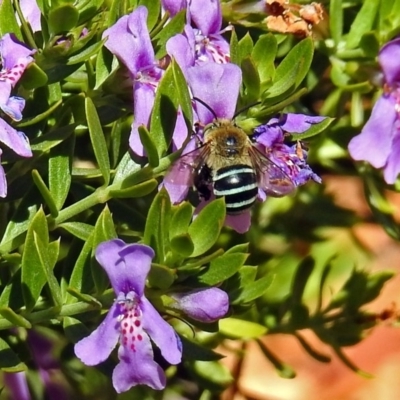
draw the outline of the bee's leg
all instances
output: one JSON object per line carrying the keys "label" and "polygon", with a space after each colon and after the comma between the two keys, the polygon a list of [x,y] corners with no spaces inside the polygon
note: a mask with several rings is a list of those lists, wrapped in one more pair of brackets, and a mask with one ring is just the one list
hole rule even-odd
{"label": "bee's leg", "polygon": [[211,194],[210,186],[212,182],[212,180],[211,169],[205,164],[204,163],[197,171],[197,173],[194,178],[194,185],[199,193],[201,197],[207,200],[210,198]]}

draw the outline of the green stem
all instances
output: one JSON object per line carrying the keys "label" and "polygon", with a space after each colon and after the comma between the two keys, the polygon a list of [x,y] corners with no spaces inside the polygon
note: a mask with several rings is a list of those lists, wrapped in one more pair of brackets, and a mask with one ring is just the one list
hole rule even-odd
{"label": "green stem", "polygon": [[88,196],[83,199],[60,211],[57,217],[53,219],[51,216],[48,216],[48,220],[50,229],[53,229],[63,222],[71,218],[80,213],[85,211],[98,204],[102,204],[106,202],[110,199],[109,192],[113,185],[106,188],[99,188],[94,192]]}

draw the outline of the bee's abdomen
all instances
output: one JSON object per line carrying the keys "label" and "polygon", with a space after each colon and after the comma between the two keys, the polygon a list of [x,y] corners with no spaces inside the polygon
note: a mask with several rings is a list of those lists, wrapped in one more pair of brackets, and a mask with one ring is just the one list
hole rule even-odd
{"label": "bee's abdomen", "polygon": [[226,209],[228,214],[239,214],[252,206],[256,199],[258,191],[257,180],[254,169],[249,166],[239,164],[225,167],[215,171],[213,178],[213,183],[214,193],[216,197],[225,197]]}

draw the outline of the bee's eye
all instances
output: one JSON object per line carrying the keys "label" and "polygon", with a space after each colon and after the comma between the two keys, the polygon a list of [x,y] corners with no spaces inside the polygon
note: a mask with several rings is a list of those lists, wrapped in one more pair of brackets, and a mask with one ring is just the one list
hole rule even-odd
{"label": "bee's eye", "polygon": [[237,141],[235,137],[234,136],[231,136],[227,137],[226,141],[226,145],[229,146],[233,146],[237,145]]}

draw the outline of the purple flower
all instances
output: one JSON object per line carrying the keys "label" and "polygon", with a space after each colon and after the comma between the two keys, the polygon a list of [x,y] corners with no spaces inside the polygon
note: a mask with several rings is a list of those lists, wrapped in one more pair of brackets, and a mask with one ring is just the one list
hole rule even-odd
{"label": "purple flower", "polygon": [[33,58],[31,56],[35,51],[28,48],[21,42],[19,42],[13,34],[5,34],[0,40],[1,71],[0,72],[0,106],[6,103],[11,93],[11,89],[15,87],[28,65],[33,62]]}
{"label": "purple flower", "polygon": [[187,67],[210,62],[223,64],[230,62],[230,47],[228,43],[221,34],[225,31],[231,29],[229,27],[221,31],[222,21],[221,9],[219,1],[212,0],[204,1],[194,0],[190,2],[188,13],[188,21],[183,34],[178,34],[171,38],[167,43],[168,54],[176,59],[184,73]]}
{"label": "purple flower", "polygon": [[[0,81],[0,110],[13,120],[18,121],[22,120],[22,111],[25,105],[25,99],[14,96],[10,96],[11,90],[15,87],[28,65],[34,61],[31,56],[35,51],[27,48],[24,44],[20,42],[11,34],[6,34],[0,40],[0,56],[1,60]],[[16,130],[3,119],[0,117],[0,143],[4,144],[17,154],[23,157],[32,157],[32,152],[27,138],[23,133]],[[0,197],[6,197],[7,193],[7,187],[4,169],[0,166]],[[2,153],[0,150],[0,157]]]}
{"label": "purple flower", "polygon": [[96,250],[96,259],[105,270],[117,297],[101,325],[89,336],[83,339],[75,345],[75,354],[87,365],[97,365],[107,358],[119,340],[120,344],[118,355],[120,361],[114,370],[112,378],[114,387],[118,393],[123,392],[138,384],[144,384],[159,390],[165,388],[166,380],[164,371],[154,360],[152,347],[150,339],[157,345],[166,361],[172,364],[178,364],[181,360],[181,343],[174,330],[159,314],[144,295],[145,281],[150,269],[154,252],[150,247],[138,244],[126,244],[121,240],[117,239],[101,243]]}
{"label": "purple flower", "polygon": [[[206,1],[202,0],[191,0],[189,6],[189,14],[192,26],[194,24],[195,52],[195,58],[199,63],[206,62],[226,63],[230,61],[230,47],[228,42],[221,35],[224,31],[221,30],[222,24],[222,17],[220,1],[218,0],[210,0]],[[226,30],[230,30],[229,26]]]}
{"label": "purple flower", "polygon": [[396,181],[397,177],[400,172],[400,65],[398,61],[400,56],[400,37],[389,42],[381,48],[379,55],[379,62],[383,72],[385,83],[384,92],[374,105],[370,118],[366,123],[360,134],[354,137],[349,144],[349,152],[352,158],[358,161],[368,161],[374,168],[384,168],[384,179],[388,184],[392,184]]}
{"label": "purple flower", "polygon": [[12,373],[4,372],[3,377],[4,385],[8,388],[9,394],[11,400],[31,400],[31,396],[29,390],[26,377],[26,371],[22,371],[20,372]]}
{"label": "purple flower", "polygon": [[169,12],[170,17],[171,17],[175,16],[178,12],[186,8],[187,4],[187,0],[161,0],[161,4],[164,10]]}
{"label": "purple flower", "polygon": [[20,7],[25,19],[30,25],[32,29],[33,32],[41,31],[41,12],[39,8],[36,0],[20,0]]}
{"label": "purple flower", "polygon": [[[239,67],[233,64],[225,64],[205,63],[187,69],[186,74],[191,91],[194,97],[198,98],[208,105],[210,109],[214,110],[215,115],[207,108],[203,105],[196,102],[194,107],[198,120],[198,124],[202,127],[212,122],[215,118],[222,118],[231,119],[234,114],[237,100],[241,83],[241,71]],[[193,183],[191,179],[192,172],[189,168],[185,171],[172,169],[166,176],[163,184],[168,192],[173,203],[179,203],[185,199],[189,190]],[[201,129],[184,150],[182,154],[187,154],[196,148],[196,139],[202,141],[202,131]],[[226,220],[226,224],[235,228],[235,224],[230,221],[239,218],[243,220],[244,216],[230,216]],[[196,213],[206,204],[200,203]],[[194,158],[196,156],[195,152],[192,152]],[[249,215],[247,220],[250,221]]]}
{"label": "purple flower", "polygon": [[301,185],[311,180],[321,183],[320,177],[314,173],[306,162],[307,158],[307,152],[302,148],[300,142],[291,146],[284,144],[284,137],[286,132],[293,134],[302,133],[309,129],[313,125],[321,122],[327,117],[313,116],[309,116],[301,114],[296,114],[288,113],[271,119],[267,124],[259,126],[255,129],[253,138],[257,144],[257,148],[264,154],[287,175],[294,184],[294,187]]}
{"label": "purple flower", "polygon": [[103,37],[108,37],[105,45],[129,70],[133,84],[134,120],[129,141],[130,146],[133,151],[140,156],[144,156],[144,149],[139,137],[138,128],[140,125],[148,126],[149,121],[154,102],[156,89],[163,74],[163,70],[158,65],[158,61],[156,60],[146,22],[148,13],[147,8],[143,6],[139,6],[134,12],[121,18],[111,27],[103,33]]}
{"label": "purple flower", "polygon": [[229,299],[227,293],[220,289],[213,287],[214,288],[199,289],[186,293],[180,293],[172,294],[171,297],[175,302],[170,306],[173,308],[181,311],[191,318],[198,321],[208,323],[218,320],[225,316],[229,308]]}
{"label": "purple flower", "polygon": [[43,382],[45,391],[49,400],[66,400],[68,397],[65,388],[61,383],[61,368],[60,364],[53,355],[54,347],[53,342],[46,336],[33,329],[27,331],[28,336],[27,338],[27,342],[31,351],[33,360],[38,368],[41,379]]}

